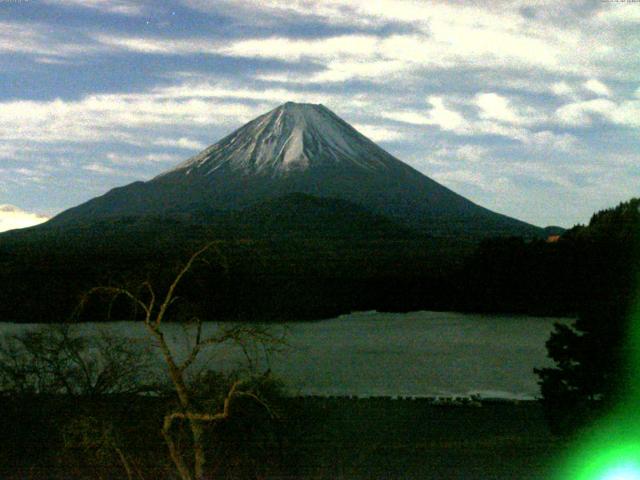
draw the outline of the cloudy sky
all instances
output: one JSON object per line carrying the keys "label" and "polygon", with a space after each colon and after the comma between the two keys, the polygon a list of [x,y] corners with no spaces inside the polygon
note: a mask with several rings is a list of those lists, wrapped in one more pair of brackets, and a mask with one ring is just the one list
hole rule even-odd
{"label": "cloudy sky", "polygon": [[0,0],[0,230],[30,224],[134,180],[150,178],[195,153],[256,116],[288,100],[324,104],[401,160],[481,205],[539,225],[558,224],[564,226],[587,222],[592,212],[640,194],[640,2],[563,0],[497,1],[312,0]]}

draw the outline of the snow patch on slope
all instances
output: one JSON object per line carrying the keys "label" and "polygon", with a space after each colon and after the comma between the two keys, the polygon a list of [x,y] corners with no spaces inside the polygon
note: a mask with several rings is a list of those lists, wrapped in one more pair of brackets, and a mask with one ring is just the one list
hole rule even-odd
{"label": "snow patch on slope", "polygon": [[177,167],[169,173],[181,172],[187,175],[211,175],[220,170],[225,169],[269,176],[282,176],[294,171],[329,165],[340,165],[369,170],[384,170],[400,162],[322,105],[292,103],[288,102],[250,122],[233,133]]}
{"label": "snow patch on slope", "polygon": [[304,150],[304,131],[299,127],[295,127],[286,142],[283,151],[280,155],[282,158],[282,168],[287,169],[297,166],[304,167],[308,166],[309,160],[306,156]]}

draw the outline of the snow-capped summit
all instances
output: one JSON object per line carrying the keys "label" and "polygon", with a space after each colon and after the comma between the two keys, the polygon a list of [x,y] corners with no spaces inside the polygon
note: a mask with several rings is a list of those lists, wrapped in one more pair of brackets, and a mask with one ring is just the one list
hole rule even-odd
{"label": "snow-capped summit", "polygon": [[248,123],[192,158],[147,182],[137,182],[113,190],[102,196],[62,213],[50,221],[51,226],[109,217],[178,214],[207,211],[219,212],[242,209],[269,200],[295,193],[344,200],[357,204],[373,213],[384,215],[426,233],[446,235],[538,235],[541,230],[531,225],[490,211],[477,205],[434,181],[388,153],[322,105],[288,102]]}
{"label": "snow-capped summit", "polygon": [[203,175],[210,175],[222,168],[239,171],[245,174],[256,174],[274,176],[286,175],[291,172],[326,165],[345,163],[357,168],[372,170],[382,170],[396,160],[370,140],[361,134],[323,105],[288,102],[250,122],[233,133],[177,167],[173,172],[180,171],[186,174]]}

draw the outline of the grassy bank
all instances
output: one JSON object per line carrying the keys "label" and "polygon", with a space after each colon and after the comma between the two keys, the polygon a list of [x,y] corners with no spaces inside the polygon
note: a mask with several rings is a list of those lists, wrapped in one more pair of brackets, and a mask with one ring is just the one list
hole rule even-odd
{"label": "grassy bank", "polygon": [[[212,478],[347,479],[546,479],[553,456],[562,449],[563,443],[548,432],[540,406],[534,402],[486,402],[470,404],[436,404],[425,399],[355,398],[302,397],[281,399],[275,407],[280,417],[273,423],[246,411],[210,433]],[[137,397],[104,399],[33,397],[18,399],[7,398],[2,402],[0,476],[7,479],[74,478],[126,478],[125,471],[113,445],[123,450],[137,478],[174,478],[159,431],[167,399]],[[110,430],[103,428],[110,422],[116,427]]]}

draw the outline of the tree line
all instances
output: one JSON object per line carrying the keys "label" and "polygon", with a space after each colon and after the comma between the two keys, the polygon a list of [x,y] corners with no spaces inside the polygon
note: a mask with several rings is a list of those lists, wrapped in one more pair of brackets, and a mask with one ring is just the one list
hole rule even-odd
{"label": "tree line", "polygon": [[[84,291],[96,285],[139,285],[151,277],[167,285],[180,261],[212,238],[228,260],[225,266],[216,263],[197,265],[198,274],[183,283],[179,293],[206,320],[251,321],[279,321],[321,319],[359,310],[399,311],[438,310],[564,316],[575,316],[595,291],[604,291],[612,284],[629,282],[629,272],[624,268],[626,241],[615,236],[616,220],[610,220],[612,213],[595,214],[590,226],[575,226],[556,241],[522,239],[518,237],[485,239],[419,236],[405,232],[397,237],[387,235],[364,237],[358,234],[344,238],[337,234],[324,238],[319,228],[300,235],[262,233],[247,237],[217,231],[214,227],[166,220],[120,220],[69,231],[0,238],[0,318],[7,321],[48,323],[61,321],[70,317]],[[106,310],[97,297],[85,310],[84,320],[106,320]],[[119,301],[111,310],[111,319],[132,319],[129,303]]]}

